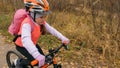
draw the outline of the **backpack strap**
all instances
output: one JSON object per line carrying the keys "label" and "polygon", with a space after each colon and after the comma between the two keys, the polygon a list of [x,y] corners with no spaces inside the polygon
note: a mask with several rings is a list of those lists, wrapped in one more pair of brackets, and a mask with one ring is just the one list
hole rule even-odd
{"label": "backpack strap", "polygon": [[15,42],[19,36],[20,38],[21,36],[21,35],[14,35],[13,42]]}

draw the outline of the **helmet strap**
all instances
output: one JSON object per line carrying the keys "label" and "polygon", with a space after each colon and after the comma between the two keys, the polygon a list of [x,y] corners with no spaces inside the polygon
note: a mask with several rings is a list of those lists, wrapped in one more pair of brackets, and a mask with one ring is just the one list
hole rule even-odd
{"label": "helmet strap", "polygon": [[26,11],[29,11],[30,8],[29,7],[25,7]]}
{"label": "helmet strap", "polygon": [[36,23],[36,19],[35,21],[36,17],[36,13],[35,11],[33,19]]}
{"label": "helmet strap", "polygon": [[32,13],[34,12],[29,12],[31,17],[32,17],[33,21],[36,22],[36,19],[35,21],[36,17],[36,12]]}

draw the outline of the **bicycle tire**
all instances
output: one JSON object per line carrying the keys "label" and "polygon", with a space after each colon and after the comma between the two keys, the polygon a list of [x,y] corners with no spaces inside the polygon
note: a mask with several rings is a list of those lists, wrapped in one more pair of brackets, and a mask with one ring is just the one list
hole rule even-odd
{"label": "bicycle tire", "polygon": [[[14,60],[19,58],[23,58],[23,57],[19,52],[15,51],[8,51],[6,55],[6,61],[9,68],[15,68],[13,59],[10,58],[16,58]],[[12,57],[12,55],[13,55],[13,56]]]}

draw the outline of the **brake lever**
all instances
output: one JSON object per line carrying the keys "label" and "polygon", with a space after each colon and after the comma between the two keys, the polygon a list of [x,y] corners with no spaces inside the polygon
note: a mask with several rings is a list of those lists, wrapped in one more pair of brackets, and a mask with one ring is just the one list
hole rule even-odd
{"label": "brake lever", "polygon": [[63,44],[65,50],[66,50],[70,49],[68,47],[68,45]]}

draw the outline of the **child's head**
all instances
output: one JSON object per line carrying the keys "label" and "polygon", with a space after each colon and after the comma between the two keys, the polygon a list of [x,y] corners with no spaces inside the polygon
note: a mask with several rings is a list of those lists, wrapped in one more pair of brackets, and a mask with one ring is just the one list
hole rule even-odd
{"label": "child's head", "polygon": [[[46,18],[46,17],[50,12],[49,8],[49,4],[48,4],[47,0],[24,0],[25,7],[27,11],[29,11],[31,16],[33,19],[33,20],[37,22],[36,19],[40,18],[42,19],[41,20],[45,18]],[[39,20],[40,20],[40,19],[39,19]]]}

